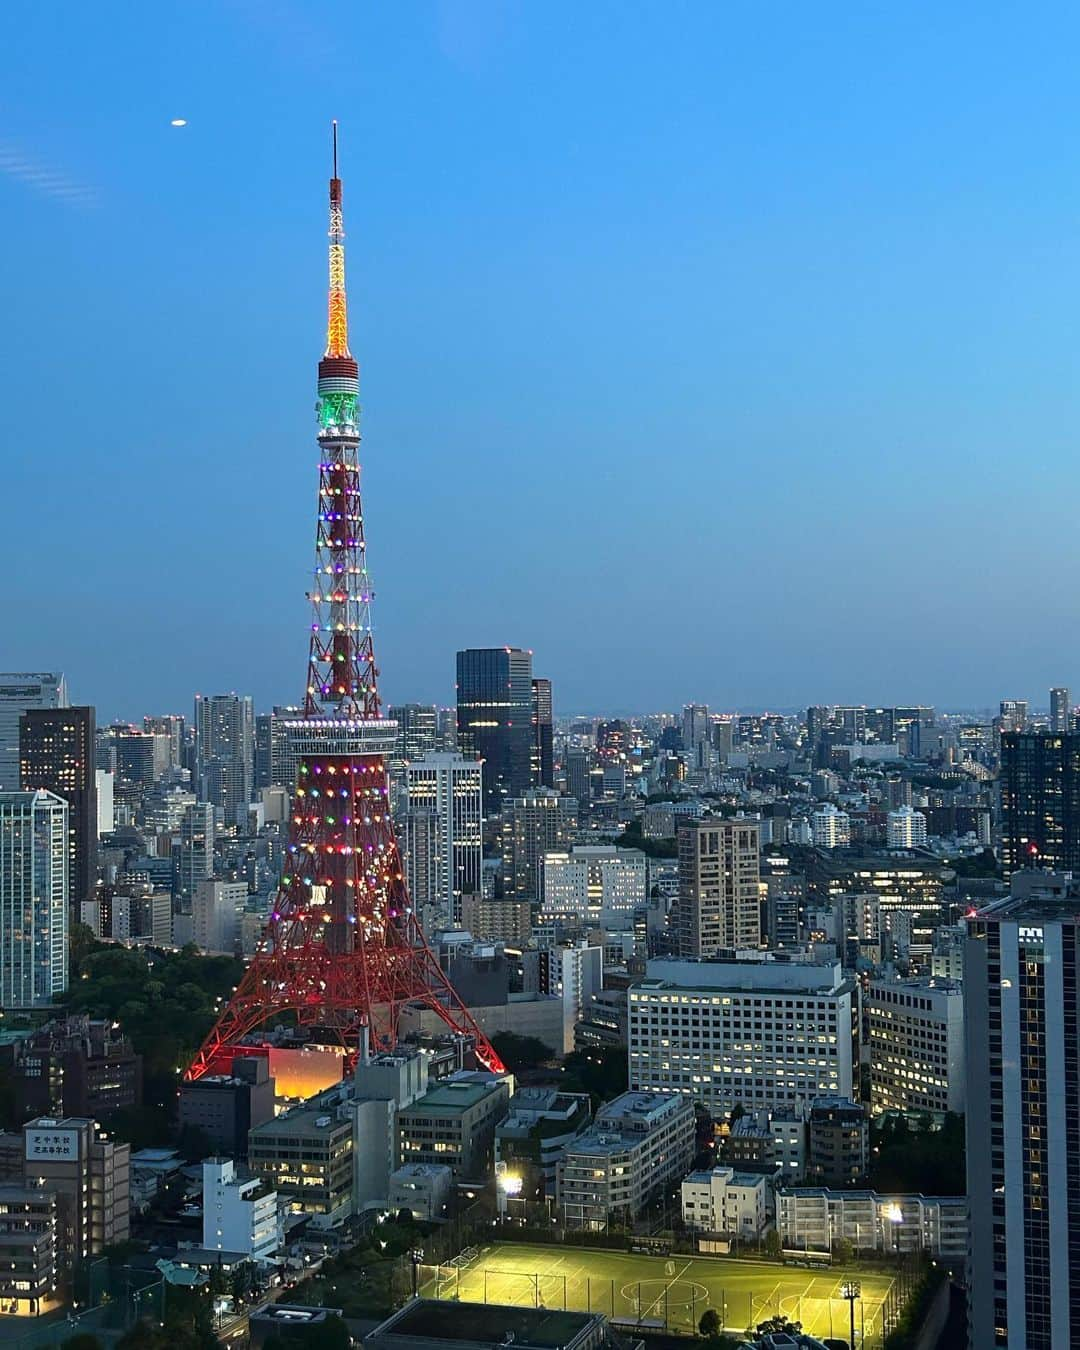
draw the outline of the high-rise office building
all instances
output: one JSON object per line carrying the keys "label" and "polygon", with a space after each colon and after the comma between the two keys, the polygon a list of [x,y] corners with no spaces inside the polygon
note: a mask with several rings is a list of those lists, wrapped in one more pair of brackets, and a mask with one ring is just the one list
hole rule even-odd
{"label": "high-rise office building", "polygon": [[95,720],[93,707],[70,707],[66,708],[28,710],[20,720],[20,773],[22,790],[45,789],[63,798],[68,803],[68,882],[70,903],[77,915],[82,903],[93,899],[97,869],[97,814],[95,760]]}
{"label": "high-rise office building", "polygon": [[587,810],[590,796],[590,752],[583,748],[573,748],[568,751],[566,757],[566,784],[568,794],[577,800],[582,810]]}
{"label": "high-rise office building", "polygon": [[0,1007],[8,1010],[49,1004],[68,987],[68,807],[66,801],[49,791],[0,792]]}
{"label": "high-rise office building", "polygon": [[1020,733],[1026,730],[1028,722],[1028,702],[1024,700],[1001,700],[999,706],[999,714],[998,725],[1001,733]]}
{"label": "high-rise office building", "polygon": [[171,738],[168,734],[145,731],[133,726],[121,724],[115,724],[108,729],[118,780],[148,787],[161,780],[169,767]]}
{"label": "high-rise office building", "polygon": [[968,1344],[972,1350],[1057,1350],[1080,1343],[1080,945],[1080,896],[1009,898],[969,919],[964,970],[966,1085],[967,1175],[970,1212],[970,1250],[968,1276]]}
{"label": "high-rise office building", "polygon": [[1004,733],[1001,739],[1002,862],[1007,876],[1020,869],[1033,867],[1080,872],[1080,735],[1058,735],[1027,733]]}
{"label": "high-rise office building", "polygon": [[198,786],[201,799],[210,802],[222,812],[226,824],[233,825],[252,799],[254,784],[254,714],[252,698],[232,693],[207,697],[195,696],[196,757]]}
{"label": "high-rise office building", "polygon": [[1050,690],[1050,730],[1052,734],[1059,735],[1067,734],[1070,730],[1071,702],[1070,690],[1066,687],[1055,687]]}
{"label": "high-rise office building", "polygon": [[471,649],[457,652],[457,718],[458,742],[461,753],[484,761],[484,807],[489,813],[500,809],[504,799],[520,797],[532,786],[533,738],[532,653],[521,649],[504,647],[489,649]]}
{"label": "high-rise office building", "polygon": [[553,701],[551,680],[544,678],[534,678],[532,682],[532,716],[533,748],[532,781],[533,785],[554,788],[553,723]]}
{"label": "high-rise office building", "polygon": [[711,735],[708,705],[689,704],[684,706],[682,717],[682,737],[684,749],[688,751],[695,751],[700,744],[710,742]]}
{"label": "high-rise office building", "polygon": [[215,826],[213,805],[206,803],[196,803],[186,807],[181,821],[178,865],[177,870],[177,895],[189,900],[193,899],[198,884],[214,875]]}
{"label": "high-rise office building", "polygon": [[24,713],[33,709],[65,708],[69,701],[65,677],[59,673],[0,673],[0,791],[17,792],[20,787],[19,722]]}
{"label": "high-rise office building", "polygon": [[291,751],[286,724],[302,715],[302,709],[294,706],[275,706],[270,713],[260,714],[255,717],[254,786],[256,790],[271,787],[285,788],[291,795],[296,785],[296,755]]}
{"label": "high-rise office building", "polygon": [[167,768],[183,767],[187,737],[186,733],[187,729],[186,720],[182,715],[170,714],[171,715],[143,716],[143,730],[148,733],[165,737],[167,746]]}
{"label": "high-rise office building", "polygon": [[397,723],[396,745],[394,759],[403,762],[415,760],[439,749],[438,708],[433,705],[409,703],[394,706],[388,709],[387,716]]}
{"label": "high-rise office building", "polygon": [[679,823],[677,834],[679,873],[679,890],[670,921],[680,957],[688,958],[709,958],[721,950],[755,948],[760,944],[761,889],[758,822],[749,819],[708,817]]}
{"label": "high-rise office building", "polygon": [[504,895],[533,901],[540,900],[542,864],[545,853],[566,851],[577,828],[577,802],[574,798],[562,797],[550,789],[537,788],[508,803],[503,815],[502,836],[502,871]]}
{"label": "high-rise office building", "polygon": [[395,824],[411,902],[425,933],[429,935],[440,929],[453,926],[454,918],[452,910],[448,910],[439,884],[438,865],[441,856],[439,815],[433,803],[414,808],[407,805],[395,813]]}
{"label": "high-rise office building", "polygon": [[196,884],[192,905],[193,941],[206,953],[234,955],[239,945],[241,918],[247,901],[248,891],[246,882],[239,882],[205,879]]}
{"label": "high-rise office building", "polygon": [[432,751],[405,766],[409,812],[433,811],[435,815],[434,890],[437,904],[451,924],[460,922],[462,895],[480,893],[482,858],[482,792],[483,764],[457,754]]}

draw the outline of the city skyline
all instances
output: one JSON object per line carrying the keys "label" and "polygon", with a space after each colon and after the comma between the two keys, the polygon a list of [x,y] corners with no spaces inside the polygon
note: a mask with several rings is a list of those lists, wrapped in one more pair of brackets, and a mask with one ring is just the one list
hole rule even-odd
{"label": "city skyline", "polygon": [[[541,652],[559,708],[676,706],[689,696],[728,706],[913,699],[947,705],[1050,687],[1080,661],[1068,585],[1071,559],[1066,514],[1080,404],[1069,360],[1080,260],[1071,242],[1075,176],[1066,170],[1078,111],[1065,61],[1076,16],[1029,28],[985,15],[975,37],[961,14],[791,15],[779,26],[690,5],[629,20],[619,6],[506,6],[483,24],[463,5],[419,6],[404,13],[342,6],[324,23],[290,5],[133,14],[115,28],[73,8],[57,34],[44,13],[9,17],[0,67],[8,94],[0,189],[6,227],[8,444],[30,446],[40,434],[38,390],[63,333],[66,401],[78,426],[53,452],[62,493],[53,524],[77,565],[54,593],[37,586],[35,513],[11,520],[5,610],[10,668],[64,668],[103,716],[187,705],[194,689],[244,689],[263,707],[294,700],[295,627],[303,615],[311,462],[304,359],[319,331],[316,166],[330,116],[340,116],[357,194],[351,230],[378,632],[387,699],[448,701],[454,650],[508,642]],[[697,612],[700,590],[755,595],[760,612],[735,651]],[[637,660],[644,614],[679,662]],[[34,492],[34,455],[11,455],[11,492]],[[1024,614],[1024,642],[1001,645],[995,625],[1005,610]],[[1040,522],[1019,543],[1009,518]],[[220,541],[249,565],[222,568]]]}

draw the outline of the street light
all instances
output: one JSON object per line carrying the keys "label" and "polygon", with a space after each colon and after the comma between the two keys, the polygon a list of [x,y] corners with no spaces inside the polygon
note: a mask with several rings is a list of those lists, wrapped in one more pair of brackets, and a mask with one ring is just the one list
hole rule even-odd
{"label": "street light", "polygon": [[850,1281],[843,1284],[840,1296],[849,1302],[850,1320],[850,1344],[851,1350],[855,1350],[855,1317],[854,1313],[855,1303],[861,1296],[861,1284],[857,1281]]}
{"label": "street light", "polygon": [[420,1266],[424,1258],[424,1253],[423,1249],[417,1248],[410,1249],[409,1256],[412,1264],[413,1280],[413,1293],[414,1299],[418,1294],[418,1275]]}
{"label": "street light", "polygon": [[505,1162],[496,1162],[497,1207],[500,1217],[506,1217],[508,1212],[508,1201],[510,1197],[520,1195],[523,1189],[523,1177],[519,1174],[512,1174],[507,1171]]}

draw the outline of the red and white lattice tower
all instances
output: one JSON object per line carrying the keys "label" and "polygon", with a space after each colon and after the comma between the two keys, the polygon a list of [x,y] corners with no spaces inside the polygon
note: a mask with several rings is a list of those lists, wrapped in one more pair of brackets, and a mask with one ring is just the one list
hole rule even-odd
{"label": "red and white lattice tower", "polygon": [[477,1061],[495,1071],[503,1069],[500,1059],[455,992],[425,940],[411,905],[390,813],[385,757],[394,749],[395,724],[381,716],[370,616],[372,593],[366,562],[359,465],[358,366],[348,347],[341,184],[334,127],[334,175],[330,181],[329,308],[326,352],[318,366],[319,498],[307,687],[303,715],[286,726],[298,767],[283,875],[263,944],[186,1074],[189,1081],[225,1068],[239,1042],[281,1014],[294,1013],[299,1024],[336,1035],[354,1062],[365,1035],[374,1052],[395,1045],[401,1007],[422,1002],[474,1045]]}

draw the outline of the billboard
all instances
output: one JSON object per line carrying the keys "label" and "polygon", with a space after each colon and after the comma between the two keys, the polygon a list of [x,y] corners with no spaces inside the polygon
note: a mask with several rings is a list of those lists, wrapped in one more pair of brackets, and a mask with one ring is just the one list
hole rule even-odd
{"label": "billboard", "polygon": [[25,1131],[25,1157],[27,1161],[76,1161],[79,1156],[79,1131],[68,1129],[38,1129],[30,1128]]}

